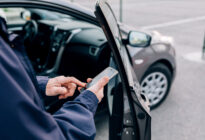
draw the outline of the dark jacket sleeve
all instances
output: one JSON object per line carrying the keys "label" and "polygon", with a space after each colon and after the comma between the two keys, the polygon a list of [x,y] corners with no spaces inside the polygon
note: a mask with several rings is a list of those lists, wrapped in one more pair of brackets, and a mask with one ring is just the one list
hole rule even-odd
{"label": "dark jacket sleeve", "polygon": [[45,111],[34,101],[38,99],[37,97],[38,95],[29,77],[18,58],[13,52],[11,48],[1,47],[6,45],[0,38],[0,90],[1,88],[0,97],[0,125],[1,123],[0,139],[4,139],[11,140],[9,139],[20,140],[24,139],[31,140],[62,140],[67,139],[71,140],[75,139],[86,140],[90,140],[94,139],[96,131],[93,117],[97,107],[98,101],[96,97],[92,92],[88,91],[84,92],[73,101],[65,103],[63,107],[57,112],[53,116]]}
{"label": "dark jacket sleeve", "polygon": [[98,100],[94,94],[90,91],[86,90],[77,97],[74,101],[65,103],[61,109],[53,115],[55,119],[62,131],[66,139],[70,140],[74,139],[75,140],[93,140],[95,136],[96,132],[94,120],[94,115],[97,107],[98,101]]}
{"label": "dark jacket sleeve", "polygon": [[47,84],[49,79],[47,76],[36,76],[37,81],[39,86],[39,89],[43,97],[45,95],[46,87]]}

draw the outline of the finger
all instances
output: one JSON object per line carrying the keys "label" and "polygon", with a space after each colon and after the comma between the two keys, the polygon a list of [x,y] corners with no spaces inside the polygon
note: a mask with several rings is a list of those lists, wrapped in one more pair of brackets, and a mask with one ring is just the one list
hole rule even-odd
{"label": "finger", "polygon": [[77,87],[77,85],[73,83],[71,83],[69,87],[69,92],[70,94],[68,95],[73,96],[74,93]]}
{"label": "finger", "polygon": [[61,95],[57,97],[60,99],[64,99],[64,97],[65,96]]}
{"label": "finger", "polygon": [[74,83],[80,86],[85,87],[86,83],[84,83],[73,77],[69,77],[59,76],[60,77],[56,77],[58,82],[61,84],[70,83]]}
{"label": "finger", "polygon": [[72,83],[68,85],[68,89],[66,94],[63,94],[59,96],[59,99],[67,99],[65,98],[73,96],[77,87],[76,84]]}
{"label": "finger", "polygon": [[70,96],[65,94],[64,95],[60,95],[59,98],[60,99],[65,99]]}
{"label": "finger", "polygon": [[72,97],[74,94],[74,92],[71,93],[70,91],[69,93],[60,95],[59,98],[60,99],[65,99],[69,97]]}
{"label": "finger", "polygon": [[[87,78],[87,81],[88,83],[92,81],[92,78]],[[81,92],[81,89],[84,87],[78,87],[78,91]]]}
{"label": "finger", "polygon": [[109,81],[109,77],[106,76],[102,78],[97,82],[97,84],[92,87],[95,88],[96,92],[97,91],[103,88]]}
{"label": "finger", "polygon": [[78,86],[85,87],[86,85],[87,84],[80,81],[74,77],[65,77],[67,78],[67,82],[72,83],[74,83],[78,85]]}
{"label": "finger", "polygon": [[67,93],[67,89],[64,87],[53,87],[53,90],[52,90],[54,94],[55,95],[62,94],[66,94]]}
{"label": "finger", "polygon": [[79,91],[84,87],[78,87],[78,91]]}
{"label": "finger", "polygon": [[74,92],[66,94],[65,93],[64,98],[72,97],[74,94]]}
{"label": "finger", "polygon": [[61,95],[57,98],[62,99],[66,99],[65,96],[65,94]]}
{"label": "finger", "polygon": [[87,81],[88,83],[92,81],[92,78],[87,78]]}

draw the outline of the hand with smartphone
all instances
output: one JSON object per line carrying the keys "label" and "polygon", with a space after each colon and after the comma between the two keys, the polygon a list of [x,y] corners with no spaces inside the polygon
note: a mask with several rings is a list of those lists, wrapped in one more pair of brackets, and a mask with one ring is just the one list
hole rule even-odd
{"label": "hand with smartphone", "polygon": [[[97,82],[95,83],[97,84],[95,84],[89,88],[85,90],[88,90],[94,93],[98,99],[99,102],[99,104],[104,96],[104,87],[109,81],[109,77],[106,76],[102,78]],[[90,79],[89,77],[87,80],[88,83],[92,81],[91,77]]]}
{"label": "hand with smartphone", "polygon": [[88,83],[87,83],[85,88],[80,88],[78,89],[82,92],[84,90],[89,90],[95,94],[99,101],[100,103],[103,97],[104,97],[104,93],[103,91],[104,87],[109,81],[110,80],[119,73],[118,72],[118,71],[113,68],[109,67],[108,67],[99,74],[94,78],[93,79],[89,78],[87,80]]}
{"label": "hand with smartphone", "polygon": [[118,74],[118,71],[113,68],[109,67],[108,67],[100,73],[94,78],[93,79],[89,78],[87,80],[88,84],[84,83],[73,77],[67,77],[61,76],[53,78],[49,80],[46,86],[46,95],[49,96],[55,96],[59,95],[59,99],[65,99],[68,97],[72,97],[75,92],[77,86],[79,86],[79,88],[78,88],[81,92],[86,89],[89,90],[95,94],[100,102],[102,99],[104,95],[103,96],[103,91],[104,87],[108,82],[111,79],[116,75]]}

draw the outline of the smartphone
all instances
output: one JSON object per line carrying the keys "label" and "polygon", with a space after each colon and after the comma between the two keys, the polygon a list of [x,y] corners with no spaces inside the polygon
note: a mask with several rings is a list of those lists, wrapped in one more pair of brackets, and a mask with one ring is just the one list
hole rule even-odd
{"label": "smartphone", "polygon": [[80,91],[82,92],[84,90],[94,85],[102,78],[106,76],[109,77],[109,81],[110,80],[115,77],[118,73],[119,72],[115,69],[111,67],[108,67],[105,69],[95,77],[93,78],[91,82],[87,83],[86,87],[81,89]]}

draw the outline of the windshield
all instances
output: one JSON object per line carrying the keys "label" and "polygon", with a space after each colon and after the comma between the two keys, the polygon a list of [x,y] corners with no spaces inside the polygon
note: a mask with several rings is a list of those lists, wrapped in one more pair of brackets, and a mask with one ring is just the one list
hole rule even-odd
{"label": "windshield", "polygon": [[74,18],[68,15],[52,11],[45,10],[41,9],[37,9],[29,8],[30,9],[25,9],[31,12],[32,16],[38,16],[39,19],[50,20],[69,19]]}

